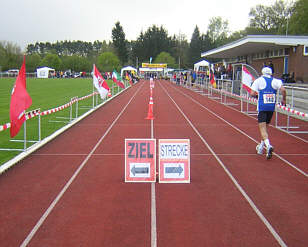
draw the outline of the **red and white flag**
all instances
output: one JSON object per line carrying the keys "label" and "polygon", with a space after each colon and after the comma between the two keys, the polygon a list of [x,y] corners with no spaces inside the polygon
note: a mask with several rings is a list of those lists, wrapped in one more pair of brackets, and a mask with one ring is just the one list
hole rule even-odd
{"label": "red and white flag", "polygon": [[102,76],[94,64],[93,67],[93,83],[95,87],[98,91],[100,95],[101,99],[103,99],[107,96],[110,89],[107,83]]}
{"label": "red and white flag", "polygon": [[251,88],[252,83],[254,82],[255,78],[249,71],[245,66],[242,66],[242,87],[247,91],[250,93],[252,89]]}
{"label": "red and white flag", "polygon": [[32,100],[28,93],[26,89],[26,74],[25,61],[25,57],[24,55],[23,63],[16,79],[16,81],[11,94],[10,111],[10,119],[11,123],[10,134],[12,138],[17,135],[20,129],[20,128],[26,119],[25,117],[25,113],[26,109],[30,107],[32,103]]}

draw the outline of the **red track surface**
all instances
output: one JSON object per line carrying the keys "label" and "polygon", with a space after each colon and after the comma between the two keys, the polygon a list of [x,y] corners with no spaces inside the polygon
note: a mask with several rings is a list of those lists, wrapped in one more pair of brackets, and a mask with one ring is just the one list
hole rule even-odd
{"label": "red track surface", "polygon": [[[29,246],[131,246],[135,247],[154,246],[162,247],[177,246],[229,246],[289,246],[300,247],[308,246],[308,188],[307,184],[308,160],[308,146],[305,142],[274,128],[270,128],[270,139],[275,148],[276,153],[270,161],[255,154],[256,141],[260,140],[257,128],[256,120],[241,113],[234,108],[228,107],[184,88],[175,86],[169,82],[157,82],[154,91],[154,135],[155,139],[176,138],[189,138],[191,145],[191,184],[155,184],[156,225],[153,226],[151,211],[151,183],[124,183],[124,138],[151,138],[151,120],[144,120],[147,114],[149,95],[149,82],[140,82],[55,139],[8,171],[0,177],[0,246],[20,246],[26,238]],[[151,229],[156,229],[157,245],[151,241]],[[28,236],[40,219],[42,220],[31,236]],[[68,183],[74,174],[77,175]]]}

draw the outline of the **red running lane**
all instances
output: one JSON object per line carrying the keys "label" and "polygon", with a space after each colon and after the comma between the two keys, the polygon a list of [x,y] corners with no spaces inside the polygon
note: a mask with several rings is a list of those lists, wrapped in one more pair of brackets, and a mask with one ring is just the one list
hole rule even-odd
{"label": "red running lane", "polygon": [[[191,142],[191,184],[156,184],[157,246],[279,246],[276,240],[249,205],[200,138],[181,114],[165,91],[169,93],[192,123],[269,221],[288,246],[307,246],[307,179],[275,156],[269,163],[254,153],[255,146],[254,142],[208,111],[213,111],[258,141],[255,120],[207,98],[166,82],[157,82],[154,91],[154,138],[189,138]],[[24,239],[69,179],[107,130],[131,98],[131,102],[92,155],[31,240],[28,246],[151,246],[151,184],[124,183],[124,138],[147,138],[151,136],[150,121],[144,119],[147,114],[149,95],[149,84],[141,82],[128,90],[42,148],[0,177],[0,220],[1,224],[0,233],[1,246],[18,246]],[[296,152],[304,156],[296,156],[294,163],[305,169],[307,146],[280,131],[271,130],[276,149],[280,151],[285,142],[292,142],[292,148],[286,149],[288,159]],[[208,109],[202,107],[186,96],[190,96]]]}
{"label": "red running lane", "polygon": [[130,136],[148,138],[150,134],[149,122],[144,119],[144,111],[135,111],[143,105],[147,107],[145,96],[146,92],[145,84],[139,83],[94,113],[29,157],[0,177],[0,196],[1,204],[0,217],[2,223],[0,238],[1,246],[18,246],[26,237],[69,179],[110,125],[138,89],[142,88],[120,118],[89,160],[31,240],[28,246],[135,246],[139,242],[143,246],[149,246],[150,238],[150,186],[146,184],[124,184],[124,139]]}
{"label": "red running lane", "polygon": [[[211,155],[209,151],[168,97],[160,85],[155,90],[154,100],[157,120],[155,120],[155,138],[189,138],[191,142],[191,184],[157,184],[158,238],[158,246],[278,246],[264,225],[258,218],[221,168],[217,163],[216,159]],[[207,114],[200,115],[200,109],[199,111],[198,118],[202,117],[206,122],[199,124],[206,127],[213,124],[213,118]],[[192,110],[195,106],[187,102],[183,103]],[[163,87],[169,87],[169,85],[162,83]],[[180,101],[185,101],[183,97]],[[160,99],[165,99],[162,103]],[[168,88],[168,92],[172,90]]]}
{"label": "red running lane", "polygon": [[[177,87],[168,83],[162,83],[164,87],[201,134],[221,160],[237,180],[288,246],[308,246],[307,231],[308,214],[306,209],[308,201],[307,178],[276,157],[269,161],[255,154],[255,143],[250,139],[233,128],[224,121],[218,118],[209,111],[215,112],[230,123],[242,130],[245,125],[245,133],[251,136],[257,137],[255,120],[207,98],[196,94],[183,88]],[[236,201],[231,204],[228,200],[218,207],[224,207],[226,218],[234,217],[235,219],[226,223],[220,218],[222,211],[215,211],[220,193],[216,198],[208,198],[209,193],[198,193],[196,189],[190,192],[199,194],[195,199],[191,199],[189,210],[193,212],[199,212],[202,208],[195,208],[195,204],[199,206],[199,201],[203,201],[205,212],[208,207],[212,209],[211,213],[219,218],[210,222],[207,218],[196,228],[210,230],[211,234],[207,235],[201,230],[202,234],[192,239],[187,237],[199,231],[193,227],[193,233],[184,233],[187,229],[185,225],[181,226],[182,234],[175,246],[189,246],[181,243],[192,241],[204,243],[200,246],[276,246],[264,239],[268,231],[253,234],[261,220],[252,216],[243,214],[245,207],[241,203],[246,204],[240,196],[233,195],[234,185],[230,184],[227,177],[225,181],[216,179],[212,182],[221,189],[225,188],[220,197],[231,198]],[[278,151],[284,141],[291,141],[293,146],[289,148],[289,153],[304,154],[296,156],[298,161],[295,165],[307,164],[307,145],[289,135],[277,130],[271,130],[273,142]],[[203,184],[212,180],[213,172],[204,173],[196,170],[196,163],[192,161],[192,184],[202,179],[206,179]],[[203,163],[204,169],[212,165],[208,160],[208,156],[203,156],[205,160]],[[194,225],[193,218],[186,220],[187,224]],[[239,227],[242,231],[234,231],[234,224]],[[162,224],[166,232],[170,226]],[[199,102],[203,107],[195,103],[190,97]],[[223,225],[227,225],[232,224],[228,229],[224,229]],[[193,197],[185,194],[181,198]],[[195,153],[192,148],[192,160]],[[192,214],[184,210],[183,214]],[[165,214],[173,215],[172,211]],[[244,234],[243,231],[253,231]],[[159,197],[164,191],[158,193]],[[178,205],[179,201],[173,204]],[[221,170],[217,165],[213,165]],[[210,191],[215,191],[212,187]],[[170,218],[168,222],[173,222]],[[242,223],[246,220],[250,222]],[[207,241],[215,241],[210,243]]]}
{"label": "red running lane", "polygon": [[140,84],[141,89],[133,100],[91,157],[82,171],[71,186],[69,190],[54,209],[40,229],[31,241],[30,246],[74,246],[78,245],[91,246],[150,246],[150,236],[151,220],[150,212],[151,202],[150,197],[151,193],[149,184],[132,184],[124,183],[124,138],[150,138],[150,123],[145,120],[145,110],[135,111],[143,106],[147,109],[146,95],[149,95],[145,84]]}

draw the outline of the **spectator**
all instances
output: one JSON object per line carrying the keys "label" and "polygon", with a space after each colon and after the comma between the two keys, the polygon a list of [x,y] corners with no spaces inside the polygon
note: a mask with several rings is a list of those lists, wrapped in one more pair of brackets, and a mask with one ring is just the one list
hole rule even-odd
{"label": "spectator", "polygon": [[274,73],[274,66],[272,62],[273,61],[270,61],[268,67],[271,68],[272,72],[272,76]]}

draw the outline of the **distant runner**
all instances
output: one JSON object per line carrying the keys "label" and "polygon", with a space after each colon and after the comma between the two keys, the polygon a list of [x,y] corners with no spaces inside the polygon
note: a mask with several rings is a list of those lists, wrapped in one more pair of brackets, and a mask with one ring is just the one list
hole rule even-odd
{"label": "distant runner", "polygon": [[263,76],[256,79],[253,83],[251,87],[252,90],[251,93],[252,96],[258,96],[258,121],[259,129],[261,137],[261,143],[257,145],[256,150],[258,154],[263,155],[264,145],[266,149],[266,158],[270,159],[275,148],[271,145],[268,137],[267,126],[271,121],[273,114],[275,110],[277,89],[278,91],[279,89],[283,97],[281,104],[284,105],[286,104],[286,91],[282,84],[281,80],[273,78],[272,76],[272,70],[268,67],[263,67],[262,72]]}

